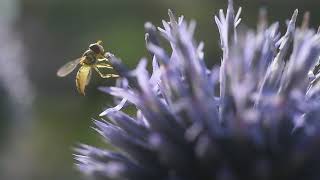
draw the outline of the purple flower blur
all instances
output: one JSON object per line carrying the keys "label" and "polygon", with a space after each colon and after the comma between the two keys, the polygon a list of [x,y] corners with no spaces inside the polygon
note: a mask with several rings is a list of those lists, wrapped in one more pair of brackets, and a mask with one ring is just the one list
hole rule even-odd
{"label": "purple flower blur", "polygon": [[[230,0],[226,14],[221,10],[215,20],[220,33],[223,55],[220,67],[208,69],[204,63],[203,43],[197,43],[194,39],[195,22],[188,23],[181,17],[176,19],[169,9],[170,22],[163,21],[163,28],[156,29],[151,23],[146,23],[146,45],[153,57],[151,76],[146,69],[147,61],[142,59],[135,70],[130,71],[112,54],[106,54],[115,69],[121,77],[115,87],[104,87],[100,89],[116,98],[117,106],[103,111],[100,116],[106,116],[109,120],[95,121],[95,128],[117,151],[104,150],[86,145],[81,145],[76,151],[77,167],[84,173],[96,179],[130,179],[189,180],[204,179],[227,180],[248,180],[252,179],[273,180],[320,179],[320,133],[319,129],[320,115],[320,86],[317,65],[320,53],[320,35],[308,27],[308,13],[301,27],[296,29],[297,9],[287,24],[287,32],[281,37],[278,23],[267,25],[265,10],[261,13],[257,31],[239,29],[241,8],[235,14],[232,0]],[[160,46],[159,36],[171,44],[172,51],[168,52]],[[136,116],[130,116],[120,110],[128,106],[136,107]]]}

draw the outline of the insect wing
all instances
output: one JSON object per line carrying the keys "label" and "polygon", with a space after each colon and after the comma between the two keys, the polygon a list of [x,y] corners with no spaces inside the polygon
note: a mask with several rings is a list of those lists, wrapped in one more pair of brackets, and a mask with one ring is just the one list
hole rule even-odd
{"label": "insect wing", "polygon": [[81,95],[85,95],[85,88],[88,83],[89,83],[91,71],[91,67],[89,66],[81,66],[79,70],[78,71],[76,78],[76,86],[78,91]]}
{"label": "insect wing", "polygon": [[63,77],[71,73],[77,66],[83,58],[78,58],[78,59],[71,61],[62,66],[57,72],[57,76],[62,77]]}

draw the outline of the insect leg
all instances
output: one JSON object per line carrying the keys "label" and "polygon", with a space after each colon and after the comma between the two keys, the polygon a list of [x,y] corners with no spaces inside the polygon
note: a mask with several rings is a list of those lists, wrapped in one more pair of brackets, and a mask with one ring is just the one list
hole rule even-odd
{"label": "insect leg", "polygon": [[105,78],[107,78],[116,77],[114,78],[119,77],[119,75],[113,74],[102,74],[100,70],[99,71],[98,67],[94,67],[95,70],[99,73],[100,77]]}
{"label": "insect leg", "polygon": [[99,62],[104,61],[109,62],[109,58],[114,56],[112,53],[108,52],[106,52],[103,56],[102,54],[102,58],[98,58],[98,60]]}
{"label": "insect leg", "polygon": [[99,56],[98,60],[99,62],[103,62],[104,61],[109,62],[109,60],[103,56],[100,58]]}
{"label": "insect leg", "polygon": [[95,67],[100,68],[105,68],[112,69],[114,68],[110,65],[105,63],[99,63],[95,65],[97,66]]}

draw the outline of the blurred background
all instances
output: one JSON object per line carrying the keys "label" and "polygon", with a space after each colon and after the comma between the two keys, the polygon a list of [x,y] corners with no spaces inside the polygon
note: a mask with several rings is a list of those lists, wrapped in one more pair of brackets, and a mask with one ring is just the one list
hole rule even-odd
{"label": "blurred background", "polygon": [[[228,0],[103,0],[0,0],[0,120],[0,180],[27,180],[31,179],[62,180],[85,179],[74,167],[72,157],[72,148],[81,142],[98,146],[105,146],[97,134],[90,128],[92,122],[105,107],[111,104],[110,98],[97,90],[97,86],[110,85],[114,84],[114,80],[103,80],[95,74],[92,82],[87,88],[85,97],[80,96],[76,91],[74,79],[76,72],[64,78],[58,78],[55,73],[61,65],[82,55],[90,43],[103,39],[105,48],[119,57],[130,67],[134,67],[139,59],[147,55],[144,39],[144,22],[149,21],[160,27],[162,19],[167,19],[167,9],[171,9],[178,15],[183,14],[187,20],[193,19],[197,21],[196,39],[205,41],[205,55],[208,66],[219,63],[220,59],[218,32],[212,16],[221,8],[226,9]],[[285,20],[290,17],[295,8],[299,8],[301,14],[307,10],[311,12],[311,24],[316,29],[320,16],[320,1],[310,0],[271,0],[267,1],[249,0],[236,0],[235,5],[243,7],[242,21],[251,28],[255,29],[259,7],[267,6],[269,12],[268,16],[270,21],[280,20],[282,28],[285,28]]]}

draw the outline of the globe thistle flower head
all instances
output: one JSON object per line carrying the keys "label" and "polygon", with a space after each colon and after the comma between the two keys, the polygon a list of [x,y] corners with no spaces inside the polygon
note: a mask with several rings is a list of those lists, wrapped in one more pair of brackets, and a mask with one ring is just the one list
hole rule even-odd
{"label": "globe thistle flower head", "polygon": [[[194,21],[188,22],[182,17],[176,18],[169,9],[169,21],[163,21],[163,28],[157,28],[150,23],[145,23],[146,35],[146,46],[153,58],[151,75],[147,70],[147,60],[143,58],[134,70],[128,70],[120,60],[110,53],[105,55],[121,77],[115,87],[103,87],[99,89],[115,97],[116,106],[105,110],[100,115],[109,120],[96,120],[94,129],[107,141],[114,146],[116,150],[105,150],[82,144],[76,151],[77,167],[84,173],[96,179],[144,179],[177,180],[212,179],[220,180],[277,179],[319,179],[320,157],[316,151],[320,149],[318,124],[320,112],[318,75],[316,66],[320,53],[320,35],[308,27],[307,15],[301,27],[296,27],[297,9],[287,24],[287,32],[281,36],[278,22],[268,26],[265,11],[261,13],[257,31],[239,29],[241,8],[235,13],[233,6],[233,1],[229,0],[229,6],[225,15],[222,9],[214,19],[218,27],[222,52],[221,66],[209,69],[204,62],[203,42],[198,43],[193,37],[196,25]],[[122,109],[129,106],[135,107],[136,111],[134,115],[125,114]],[[160,37],[170,44],[171,52],[166,51],[161,44]]]}

